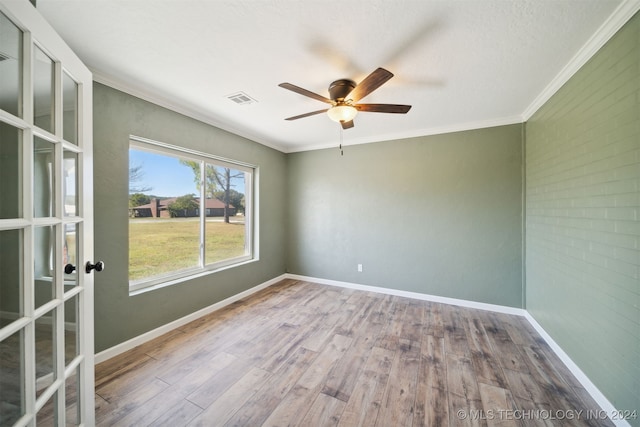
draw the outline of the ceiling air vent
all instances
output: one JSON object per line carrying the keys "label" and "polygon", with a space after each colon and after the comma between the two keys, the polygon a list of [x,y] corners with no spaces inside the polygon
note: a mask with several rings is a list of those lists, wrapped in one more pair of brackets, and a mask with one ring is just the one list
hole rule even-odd
{"label": "ceiling air vent", "polygon": [[231,95],[228,95],[227,98],[239,105],[246,105],[251,104],[257,102],[256,100],[250,97],[250,96],[243,92],[238,92]]}

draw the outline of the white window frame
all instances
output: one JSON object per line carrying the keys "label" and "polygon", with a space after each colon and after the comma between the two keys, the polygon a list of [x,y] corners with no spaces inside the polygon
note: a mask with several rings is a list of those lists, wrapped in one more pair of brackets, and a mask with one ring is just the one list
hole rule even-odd
{"label": "white window frame", "polygon": [[129,150],[133,149],[157,154],[202,162],[201,169],[207,164],[231,168],[245,173],[245,197],[245,255],[230,258],[209,264],[205,264],[205,224],[206,218],[205,197],[205,174],[201,173],[202,179],[200,186],[200,206],[199,210],[200,226],[200,239],[199,266],[138,280],[129,281],[129,290],[131,295],[183,282],[198,277],[214,273],[221,270],[247,264],[258,260],[257,251],[256,214],[256,206],[254,194],[257,182],[258,166],[247,163],[241,162],[186,148],[137,136],[129,135]]}

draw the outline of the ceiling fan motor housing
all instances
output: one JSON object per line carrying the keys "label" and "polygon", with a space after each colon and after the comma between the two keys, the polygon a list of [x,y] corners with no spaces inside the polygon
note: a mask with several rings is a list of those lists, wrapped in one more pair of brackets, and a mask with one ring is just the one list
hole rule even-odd
{"label": "ceiling fan motor housing", "polygon": [[330,98],[337,102],[342,102],[356,86],[356,84],[354,81],[347,79],[342,79],[334,81],[330,84],[329,89]]}

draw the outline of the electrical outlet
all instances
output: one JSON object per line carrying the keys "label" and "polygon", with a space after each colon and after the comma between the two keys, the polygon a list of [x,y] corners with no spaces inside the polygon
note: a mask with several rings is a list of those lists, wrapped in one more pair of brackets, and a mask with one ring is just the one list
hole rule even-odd
{"label": "electrical outlet", "polygon": [[362,264],[358,264],[357,267],[358,272],[363,272],[363,266]]}

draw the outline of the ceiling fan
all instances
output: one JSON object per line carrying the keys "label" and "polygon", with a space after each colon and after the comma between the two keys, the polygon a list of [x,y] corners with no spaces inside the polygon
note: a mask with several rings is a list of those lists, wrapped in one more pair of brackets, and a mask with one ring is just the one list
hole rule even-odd
{"label": "ceiling fan", "polygon": [[358,104],[358,101],[370,94],[390,79],[394,75],[384,68],[378,68],[358,84],[348,79],[342,79],[332,82],[329,87],[330,99],[297,86],[290,83],[281,83],[279,86],[305,96],[330,104],[329,108],[311,112],[287,118],[285,120],[295,120],[326,112],[331,119],[340,123],[343,129],[348,129],[354,127],[353,119],[359,111],[366,112],[372,112],[405,114],[411,109],[411,105],[385,104]]}

